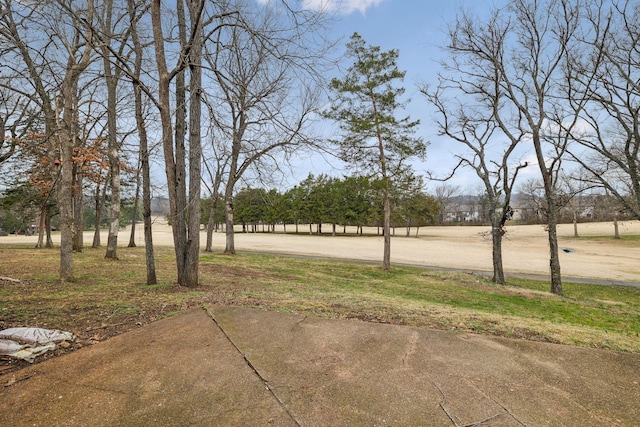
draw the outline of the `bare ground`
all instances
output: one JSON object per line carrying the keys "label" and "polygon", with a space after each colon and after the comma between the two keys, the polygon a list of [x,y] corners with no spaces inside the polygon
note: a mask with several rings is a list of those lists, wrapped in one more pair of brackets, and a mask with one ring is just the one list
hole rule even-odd
{"label": "bare ground", "polygon": [[[627,221],[618,224],[623,240],[613,240],[613,223],[586,223],[577,225],[580,237],[575,238],[572,224],[561,224],[558,229],[562,274],[567,277],[590,278],[612,281],[640,282],[640,239],[623,238],[630,236],[640,236],[640,221]],[[392,240],[392,262],[397,263],[467,270],[492,271],[490,227],[480,226],[421,227],[417,238],[415,229],[411,229],[411,237],[405,237],[405,230],[398,228]],[[281,253],[375,261],[382,259],[383,238],[376,235],[376,229],[365,229],[365,236],[354,237],[355,228],[347,228],[347,235],[343,235],[340,227],[336,236],[330,235],[331,225],[324,225],[322,236],[307,234],[309,227],[301,224],[297,235],[294,226],[288,225],[286,235],[281,226],[276,233],[235,233],[235,248],[240,251],[253,251],[269,253]],[[543,225],[518,225],[507,227],[503,248],[504,267],[508,274],[528,274],[547,275],[549,270],[549,251],[546,231]],[[154,245],[173,245],[171,229],[163,219],[157,217],[154,224]],[[0,244],[36,243],[36,236],[0,236]],[[225,238],[224,233],[214,233],[214,250],[224,250]],[[145,243],[142,228],[140,224],[136,230],[136,242],[140,247]],[[120,244],[127,244],[129,240],[129,229],[124,229],[119,236]],[[85,232],[85,242],[91,242],[93,232]],[[205,232],[201,233],[201,245],[206,241]],[[59,240],[59,236],[54,236],[54,244]]]}

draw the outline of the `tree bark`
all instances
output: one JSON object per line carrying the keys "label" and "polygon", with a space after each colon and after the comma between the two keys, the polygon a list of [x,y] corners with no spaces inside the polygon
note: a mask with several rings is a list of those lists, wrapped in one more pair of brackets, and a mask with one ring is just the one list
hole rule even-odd
{"label": "tree bark", "polygon": [[131,217],[131,229],[129,242],[127,247],[133,248],[137,246],[135,242],[136,227],[137,223],[137,218],[139,203],[140,196],[141,178],[141,172],[140,167],[137,172],[136,179],[136,191],[134,200],[134,204]]}
{"label": "tree bark", "polygon": [[202,67],[203,34],[199,21],[198,0],[188,0],[188,8],[191,22],[192,44],[189,57],[190,76],[189,127],[189,207],[188,238],[186,252],[185,277],[185,285],[192,287],[198,285],[200,238],[200,227],[201,211],[200,206],[202,150],[201,141],[201,123]]}
{"label": "tree bark", "polygon": [[[175,77],[175,128],[174,142],[175,156],[175,180],[173,184],[173,193],[175,200],[175,210],[172,214],[172,225],[174,236],[178,236],[174,242],[178,274],[178,281],[179,285],[185,285],[186,258],[188,243],[187,218],[186,171],[186,120],[187,116],[186,99],[186,78],[185,67],[181,67]],[[178,29],[178,36],[180,43],[181,51],[184,52],[187,43],[186,28],[186,19],[184,7],[184,0],[177,0],[176,5]]]}
{"label": "tree bark", "polygon": [[225,196],[225,219],[226,227],[225,236],[226,240],[224,253],[227,254],[235,255],[234,236],[233,237],[234,231],[234,218],[232,196],[228,194],[229,192],[229,186],[227,186],[227,190]]}
{"label": "tree bark", "polygon": [[206,243],[205,252],[213,252],[213,234],[215,227],[215,213],[217,206],[218,196],[212,192],[210,199],[211,200],[211,204],[209,212],[209,217],[207,222]]}
{"label": "tree bark", "polygon": [[74,186],[72,191],[73,195],[74,225],[76,232],[74,233],[73,248],[74,252],[82,252],[84,247],[83,230],[84,232],[83,209],[83,194],[82,190],[83,186],[83,175],[80,165],[74,165]]}
{"label": "tree bark", "polygon": [[52,248],[54,247],[52,239],[51,231],[51,216],[47,213],[45,218],[46,238],[46,242],[45,247],[48,248]]}
{"label": "tree bark", "polygon": [[[118,235],[120,224],[120,209],[121,199],[120,192],[121,188],[120,165],[120,146],[117,134],[117,89],[118,79],[112,68],[111,59],[111,54],[107,45],[102,45],[102,56],[105,82],[107,90],[107,123],[108,159],[109,159],[111,196],[110,201],[110,217],[107,244],[105,258],[110,259],[118,259],[117,252]],[[105,4],[106,16],[104,27],[102,30],[105,34],[108,43],[111,43],[111,30],[112,0],[108,0]]]}
{"label": "tree bark", "polygon": [[75,281],[74,272],[73,254],[74,224],[72,195],[73,177],[73,140],[71,134],[71,125],[69,116],[72,108],[71,102],[71,91],[69,87],[69,82],[65,79],[63,86],[63,97],[65,105],[65,109],[63,115],[63,120],[64,124],[58,132],[61,150],[61,173],[57,191],[58,201],[60,216],[60,261],[59,265],[60,273],[60,280],[63,282],[71,282]]}
{"label": "tree bark", "polygon": [[[160,114],[162,125],[162,139],[169,200],[178,278],[178,285],[193,286],[197,284],[197,271],[188,276],[186,270],[187,260],[197,248],[188,241],[186,216],[187,212],[185,176],[186,172],[185,145],[186,122],[185,102],[186,102],[184,77],[185,59],[189,57],[189,45],[186,40],[186,25],[184,13],[184,1],[177,1],[179,35],[181,48],[182,60],[171,73],[167,68],[162,27],[161,6],[161,0],[151,0],[151,11],[154,46],[159,77],[158,96],[157,104]],[[176,107],[175,151],[172,119],[170,85],[173,77],[176,77]],[[191,166],[199,170],[200,164]],[[199,19],[193,25],[200,26]],[[202,8],[202,3],[198,1],[198,6]]]}
{"label": "tree bark", "polygon": [[246,127],[244,115],[240,113],[238,128],[234,130],[232,144],[232,148],[229,168],[229,172],[225,190],[225,217],[226,229],[225,238],[226,240],[224,253],[227,254],[235,255],[234,231],[233,204],[233,193],[238,173],[238,161],[242,144],[242,135]]}
{"label": "tree bark", "polygon": [[499,223],[499,218],[496,225],[496,216],[495,212],[492,216],[492,252],[493,274],[492,281],[497,284],[504,285],[506,284],[504,273],[502,254],[502,241],[504,234],[504,229]]}
{"label": "tree bark", "polygon": [[384,248],[382,268],[384,270],[389,270],[391,265],[390,259],[391,247],[390,223],[391,211],[389,196],[388,183],[384,194],[384,224],[383,228],[384,238]]}
{"label": "tree bark", "polygon": [[563,295],[558,245],[557,230],[557,215],[558,215],[553,196],[553,191],[550,189],[546,196],[547,211],[547,217],[548,237],[550,252],[550,265],[551,287],[551,292],[557,295]]}
{"label": "tree bark", "polygon": [[[91,49],[88,43],[79,61],[72,53],[68,56],[66,73],[61,85],[61,93],[60,106],[62,110],[62,117],[58,124],[58,131],[57,138],[60,149],[61,170],[57,193],[60,215],[60,280],[65,283],[74,281],[73,245],[75,229],[73,202],[74,167],[73,162],[73,152],[76,140],[74,133],[76,116],[75,111],[76,106],[77,84],[79,77],[89,64],[90,60]],[[80,45],[79,38],[79,30],[76,29],[74,44],[76,48]],[[90,13],[94,12],[92,0],[88,4]]]}
{"label": "tree bark", "polygon": [[103,210],[106,198],[107,183],[105,182],[104,186],[102,189],[102,195],[101,192],[101,186],[99,182],[96,184],[95,203],[95,218],[96,216],[94,236],[92,244],[92,248],[97,248],[101,246],[101,222]]}
{"label": "tree bark", "polygon": [[132,40],[134,47],[134,72],[135,78],[133,82],[135,105],[135,115],[140,145],[140,152],[142,179],[143,216],[145,244],[146,276],[146,284],[151,285],[157,283],[152,232],[151,207],[150,174],[148,139],[143,111],[142,92],[142,88],[139,80],[142,68],[142,46],[139,39],[137,31],[137,20],[135,14],[135,9],[134,0],[128,0],[128,12],[130,17],[132,34]]}

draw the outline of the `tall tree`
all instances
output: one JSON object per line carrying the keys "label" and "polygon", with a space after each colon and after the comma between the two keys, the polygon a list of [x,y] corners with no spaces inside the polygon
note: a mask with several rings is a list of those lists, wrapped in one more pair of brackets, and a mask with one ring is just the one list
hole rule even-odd
{"label": "tall tree", "polygon": [[[179,30],[181,40],[178,61],[172,70],[168,69],[163,26],[161,0],[152,0],[151,5],[151,19],[153,31],[153,42],[159,81],[157,102],[162,126],[162,139],[174,243],[179,284],[192,287],[198,285],[198,271],[188,271],[188,267],[193,267],[193,258],[197,259],[197,251],[199,251],[199,193],[191,205],[187,204],[185,179],[186,175],[186,164],[183,133],[186,128],[186,117],[181,111],[185,101],[182,95],[184,81],[178,78],[176,92],[178,112],[176,116],[176,123],[174,128],[171,104],[171,82],[188,68],[193,57],[192,50],[201,48],[202,14],[206,2],[200,0],[189,6],[191,27],[190,35],[186,36],[186,23],[180,17]],[[198,175],[197,179],[189,181],[193,190],[200,187],[200,164],[188,163],[193,173],[189,176]],[[191,221],[198,221],[196,226],[187,225],[188,212],[192,212]],[[177,6],[180,13],[184,13],[184,2],[178,1]],[[198,145],[201,141],[190,141],[190,143]],[[189,234],[196,230],[196,234]]]}
{"label": "tall tree", "polygon": [[[459,160],[451,175],[460,167],[467,167],[473,170],[481,181],[486,198],[489,219],[491,223],[493,272],[492,282],[505,285],[505,279],[502,252],[502,240],[506,232],[505,227],[506,221],[511,218],[513,211],[510,205],[512,193],[517,175],[520,169],[527,166],[527,163],[512,165],[514,151],[522,143],[523,133],[515,132],[505,135],[500,133],[494,116],[500,107],[500,90],[498,85],[487,85],[484,79],[474,79],[473,75],[476,71],[454,66],[449,68],[456,71],[451,77],[441,76],[440,86],[433,92],[424,86],[421,90],[436,109],[439,116],[437,123],[440,134],[447,136],[463,147],[456,156]],[[492,147],[498,139],[507,139],[504,149],[499,151]],[[450,99],[445,98],[445,93],[451,93]]]}
{"label": "tall tree", "polygon": [[190,74],[189,91],[189,187],[188,194],[189,202],[188,237],[189,237],[185,262],[185,270],[186,274],[185,281],[189,284],[198,284],[198,276],[200,241],[200,228],[201,208],[200,210],[202,147],[201,111],[202,99],[202,59],[204,44],[204,32],[201,23],[201,6],[199,0],[188,0],[187,5],[190,22],[191,46],[189,50],[189,70]]}
{"label": "tall tree", "polygon": [[493,117],[500,130],[511,142],[525,137],[533,151],[542,177],[545,197],[544,209],[547,221],[550,262],[551,292],[562,295],[562,286],[557,234],[558,210],[556,193],[562,161],[573,130],[578,122],[578,116],[569,106],[570,93],[567,89],[567,53],[575,39],[579,23],[580,4],[567,0],[513,0],[506,8],[493,11],[487,19],[478,19],[462,13],[450,33],[449,52],[455,57],[454,64],[460,68],[466,67],[476,80],[483,83],[478,85],[479,91],[475,95],[484,100],[488,96],[486,92],[499,95],[497,101],[493,103]]}
{"label": "tall tree", "polygon": [[157,284],[152,233],[151,204],[150,159],[148,139],[144,110],[143,93],[143,86],[141,82],[143,54],[143,46],[138,33],[139,22],[145,11],[136,8],[135,0],[127,0],[127,10],[131,27],[131,39],[133,46],[134,67],[131,71],[131,78],[134,92],[136,125],[138,133],[142,182],[143,217],[144,227],[146,269],[146,284]]}
{"label": "tall tree", "polygon": [[324,111],[325,116],[338,122],[343,133],[343,139],[334,141],[339,149],[340,158],[352,166],[371,173],[380,179],[382,183],[384,214],[384,250],[382,268],[387,271],[390,267],[391,242],[390,231],[391,207],[389,197],[393,179],[407,172],[407,159],[424,156],[426,147],[422,139],[414,136],[418,121],[412,121],[409,117],[397,118],[396,115],[403,106],[401,99],[405,89],[396,85],[404,79],[405,73],[397,69],[398,50],[392,50],[384,52],[377,46],[368,46],[360,35],[354,32],[347,46],[347,56],[354,61],[347,71],[343,79],[333,78],[330,87],[334,96],[331,100],[331,107]]}
{"label": "tall tree", "polygon": [[[572,59],[568,62],[570,77],[569,82],[576,100],[572,104],[585,123],[583,127],[574,131],[573,136],[578,144],[569,151],[572,159],[588,172],[587,182],[601,186],[610,194],[636,219],[640,219],[640,5],[632,0],[614,1],[597,0],[587,4],[587,18],[580,44],[570,54]],[[581,99],[588,99],[588,104],[583,106]]]}
{"label": "tall tree", "polygon": [[215,50],[210,50],[205,57],[205,61],[216,76],[216,87],[210,92],[216,99],[210,102],[218,105],[215,123],[230,141],[228,168],[224,193],[226,220],[226,238],[225,253],[231,254],[235,253],[233,226],[234,221],[233,200],[236,184],[252,169],[259,178],[268,169],[277,170],[286,158],[295,151],[314,142],[308,133],[308,126],[318,105],[316,82],[321,80],[321,68],[318,64],[321,58],[324,47],[313,43],[307,36],[321,29],[321,22],[317,16],[305,11],[295,11],[285,2],[271,4],[264,8],[240,1],[233,2],[238,12],[216,35]]}
{"label": "tall tree", "polygon": [[121,73],[121,68],[117,67],[113,51],[117,52],[121,58],[127,42],[129,31],[122,30],[122,25],[126,25],[127,21],[122,19],[126,14],[126,10],[120,13],[112,0],[107,0],[102,3],[97,21],[101,36],[98,50],[102,58],[104,78],[107,91],[107,130],[108,152],[110,171],[110,208],[108,238],[105,258],[112,259],[117,259],[117,246],[120,223],[121,188],[120,155],[121,142],[118,133],[118,119],[117,115],[118,89]]}

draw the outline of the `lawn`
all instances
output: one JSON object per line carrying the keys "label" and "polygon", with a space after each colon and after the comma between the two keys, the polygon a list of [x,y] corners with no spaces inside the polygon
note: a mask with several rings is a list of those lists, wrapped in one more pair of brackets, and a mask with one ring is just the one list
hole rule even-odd
{"label": "lawn", "polygon": [[161,318],[206,304],[233,305],[335,318],[345,318],[527,339],[640,353],[640,292],[639,288],[564,283],[565,296],[561,297],[548,293],[548,282],[512,279],[509,286],[498,286],[479,275],[427,270],[413,267],[395,266],[388,272],[382,271],[378,264],[277,256],[243,254],[230,257],[219,253],[202,253],[200,267],[201,285],[193,289],[175,286],[173,250],[167,247],[156,248],[159,283],[152,286],[145,285],[144,248],[119,248],[119,261],[104,260],[104,249],[88,249],[74,256],[77,281],[62,285],[57,279],[59,251],[55,249],[35,249],[23,246],[0,246],[0,275],[20,282],[0,280],[0,327],[33,326],[70,331],[79,337],[69,350],[94,343]]}

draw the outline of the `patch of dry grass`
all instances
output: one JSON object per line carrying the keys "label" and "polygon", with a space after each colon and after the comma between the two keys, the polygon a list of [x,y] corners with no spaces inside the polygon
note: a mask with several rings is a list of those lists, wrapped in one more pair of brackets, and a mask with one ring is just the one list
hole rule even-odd
{"label": "patch of dry grass", "polygon": [[375,264],[273,256],[205,254],[201,256],[200,273],[201,285],[194,289],[175,287],[173,249],[160,247],[156,249],[159,285],[145,286],[144,248],[120,248],[118,261],[104,260],[104,250],[88,249],[75,256],[77,282],[61,285],[57,279],[58,251],[0,246],[0,275],[19,279],[20,283],[0,283],[0,328],[15,326],[38,326],[68,330],[86,340],[99,340],[197,305],[206,304],[236,305],[338,318],[355,318],[363,320],[521,338],[635,352],[640,352],[640,289],[564,283],[565,297],[560,297],[547,293],[548,283],[516,279],[511,286],[497,286],[481,276],[394,266],[390,272],[384,272]]}

